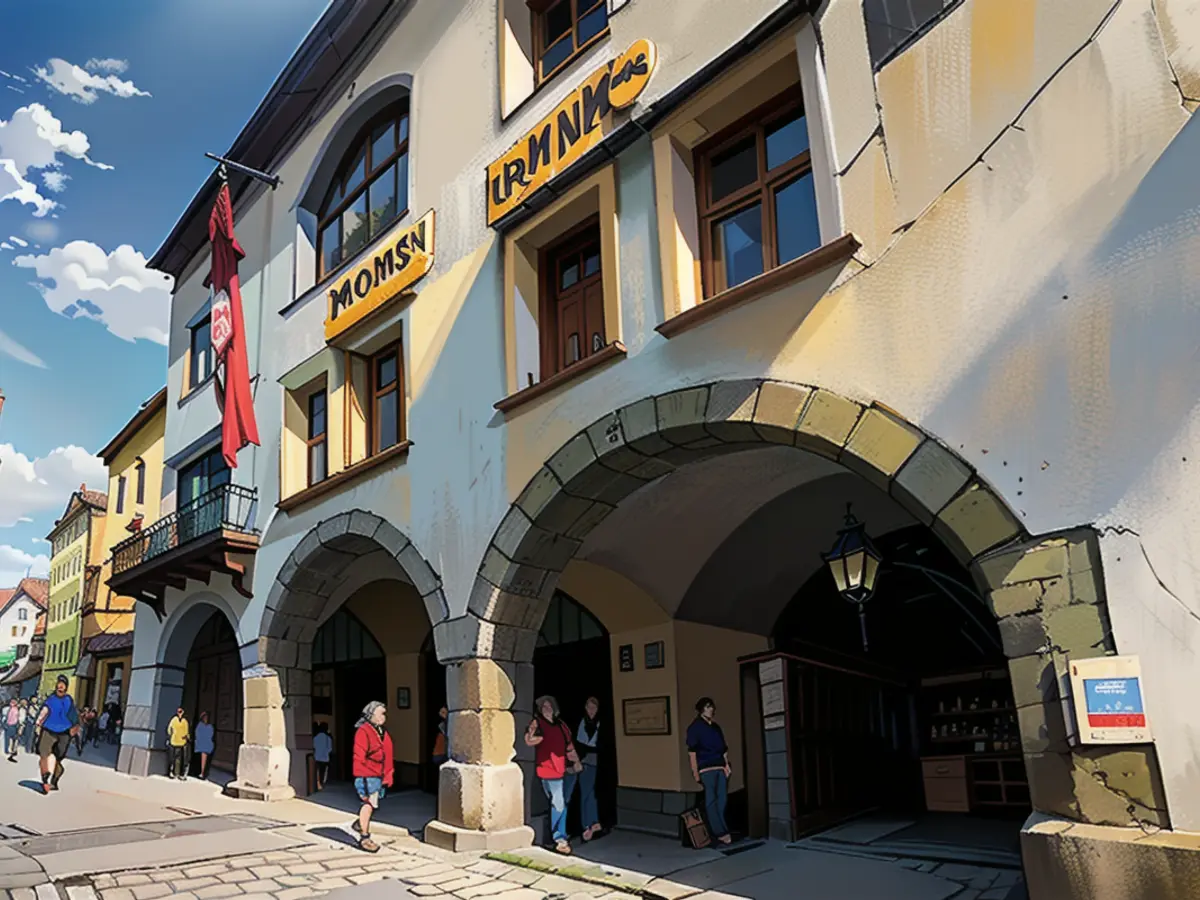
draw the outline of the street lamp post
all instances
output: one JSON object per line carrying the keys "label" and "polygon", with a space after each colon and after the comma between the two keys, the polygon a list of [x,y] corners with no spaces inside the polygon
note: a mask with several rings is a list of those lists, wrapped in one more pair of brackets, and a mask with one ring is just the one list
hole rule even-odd
{"label": "street lamp post", "polygon": [[860,623],[864,651],[869,650],[864,606],[873,594],[882,557],[865,532],[865,525],[857,520],[851,510],[852,504],[848,503],[844,526],[839,531],[832,549],[822,556],[833,576],[837,589],[843,598],[857,607]]}

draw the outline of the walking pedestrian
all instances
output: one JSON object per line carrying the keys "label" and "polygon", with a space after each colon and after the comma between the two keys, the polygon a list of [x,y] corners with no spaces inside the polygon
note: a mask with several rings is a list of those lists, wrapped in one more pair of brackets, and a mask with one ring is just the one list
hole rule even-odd
{"label": "walking pedestrian", "polygon": [[167,726],[168,748],[168,777],[186,781],[185,753],[190,736],[190,726],[183,708],[178,708],[176,714],[169,722]]}
{"label": "walking pedestrian", "polygon": [[556,851],[564,856],[572,853],[567,830],[567,810],[578,774],[582,770],[569,727],[561,721],[557,701],[552,696],[542,696],[535,703],[536,712],[524,737],[526,745],[535,748],[536,760],[535,772],[550,803],[550,825]]}
{"label": "walking pedestrian", "polygon": [[69,682],[66,676],[61,675],[57,678],[54,692],[46,698],[36,721],[40,733],[38,745],[43,792],[47,794],[57,790],[64,770],[63,762],[69,750],[71,740],[79,734],[79,714],[72,697],[68,693]]}
{"label": "walking pedestrian", "polygon": [[4,740],[4,751],[10,762],[17,762],[18,732],[21,721],[21,710],[17,699],[13,698],[5,709],[3,718]]}
{"label": "walking pedestrian", "polygon": [[41,707],[36,696],[30,698],[26,706],[23,739],[26,752],[32,755],[36,750],[36,736],[37,728],[36,721]]}
{"label": "walking pedestrian", "polygon": [[314,760],[316,764],[317,790],[323,790],[327,782],[331,755],[333,748],[333,741],[328,732],[328,725],[324,723],[314,724],[314,736],[313,740]]}
{"label": "walking pedestrian", "polygon": [[98,747],[100,740],[102,736],[107,737],[110,715],[107,709],[101,712],[97,721],[97,726],[93,731],[93,746]]}
{"label": "walking pedestrian", "polygon": [[207,712],[201,712],[195,731],[195,751],[200,757],[200,766],[199,777],[206,780],[208,776],[208,767],[211,756],[215,751],[215,730],[213,725],[209,723],[209,717]]}
{"label": "walking pedestrian", "polygon": [[580,722],[575,738],[575,744],[582,766],[579,777],[581,825],[584,829],[582,837],[585,842],[592,840],[602,830],[600,822],[595,788],[599,765],[598,752],[600,738],[598,717],[599,701],[594,697],[589,697],[585,704],[584,716]]}
{"label": "walking pedestrian", "polygon": [[728,785],[731,769],[728,759],[728,747],[721,728],[714,720],[715,704],[711,698],[703,697],[694,705],[698,716],[687,729],[686,740],[689,760],[693,777],[704,789],[706,815],[710,832],[720,843],[728,845],[733,841],[725,820]]}
{"label": "walking pedestrian", "polygon": [[377,853],[380,847],[370,837],[370,825],[373,813],[378,809],[379,804],[393,784],[394,772],[394,755],[391,737],[385,729],[386,717],[386,704],[373,700],[365,708],[355,727],[352,773],[355,780],[355,787],[361,802],[358,820],[352,825],[360,836],[359,847],[369,853]]}

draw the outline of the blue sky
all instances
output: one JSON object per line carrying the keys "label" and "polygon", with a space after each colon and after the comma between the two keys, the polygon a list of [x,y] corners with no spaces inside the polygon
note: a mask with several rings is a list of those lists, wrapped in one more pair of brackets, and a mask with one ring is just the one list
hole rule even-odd
{"label": "blue sky", "polygon": [[29,568],[42,575],[46,566],[44,537],[81,481],[103,490],[104,472],[94,455],[165,381],[169,279],[144,267],[211,168],[203,153],[225,151],[326,5],[327,0],[59,0],[10,0],[0,5],[0,189],[0,261],[0,386],[8,398],[0,417],[0,587],[9,586]]}

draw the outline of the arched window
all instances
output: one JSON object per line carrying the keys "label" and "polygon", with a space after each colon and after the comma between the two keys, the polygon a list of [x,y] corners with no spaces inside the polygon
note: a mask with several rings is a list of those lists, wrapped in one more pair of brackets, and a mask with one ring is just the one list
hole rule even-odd
{"label": "arched window", "polygon": [[312,650],[312,665],[316,667],[363,660],[383,658],[384,654],[374,637],[358,618],[343,607],[321,626],[315,637]]}
{"label": "arched window", "polygon": [[360,250],[408,211],[408,146],[409,128],[408,101],[404,100],[388,107],[365,126],[355,138],[334,175],[318,213],[318,279],[323,278]]}
{"label": "arched window", "polygon": [[565,592],[556,591],[548,607],[537,641],[537,647],[544,647],[568,644],[604,637],[607,633],[598,620],[585,608]]}

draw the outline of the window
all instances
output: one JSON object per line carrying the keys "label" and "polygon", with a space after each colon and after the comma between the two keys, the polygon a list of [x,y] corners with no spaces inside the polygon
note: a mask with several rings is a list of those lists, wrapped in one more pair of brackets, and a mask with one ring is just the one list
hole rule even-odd
{"label": "window", "polygon": [[213,356],[211,342],[211,315],[207,315],[191,328],[190,343],[190,387],[194,388],[202,383],[212,375],[213,369]]}
{"label": "window", "polygon": [[821,245],[807,129],[802,103],[798,99],[780,98],[766,105],[697,150],[698,170],[697,184],[704,293],[707,298],[799,257]]}
{"label": "window", "polygon": [[116,503],[116,514],[123,514],[124,510],[124,500],[127,481],[125,475],[120,475],[118,479]]}
{"label": "window", "polygon": [[537,647],[557,646],[565,644],[571,644],[605,637],[607,633],[599,621],[581,604],[565,592],[556,590],[548,607],[537,640]]}
{"label": "window", "polygon": [[181,507],[195,500],[214,488],[231,483],[230,471],[224,459],[221,449],[217,447],[203,456],[180,469],[178,477],[178,492],[177,507]]}
{"label": "window", "polygon": [[145,461],[139,458],[136,463],[135,467],[136,489],[136,503],[140,505],[145,503],[146,473],[146,466]]}
{"label": "window", "polygon": [[28,621],[28,609],[23,608],[18,611],[18,621]]}
{"label": "window", "polygon": [[327,478],[327,392],[323,389],[311,394],[308,399],[307,422],[307,457],[308,485],[311,486]]}
{"label": "window", "polygon": [[370,454],[379,453],[403,441],[402,400],[403,387],[399,344],[394,344],[372,356],[370,368],[371,392],[370,431]]}
{"label": "window", "polygon": [[322,279],[358,252],[408,211],[408,148],[409,126],[407,101],[394,106],[371,122],[356,138],[338,170],[318,215],[318,280]]}
{"label": "window", "polygon": [[947,11],[958,4],[959,0],[864,0],[863,6],[869,49],[872,62],[877,69],[920,36]]}
{"label": "window", "polygon": [[533,14],[533,30],[536,53],[536,79],[538,83],[544,82],[563,69],[580,53],[608,33],[608,21],[607,0],[528,0]]}
{"label": "window", "polygon": [[17,637],[18,628],[15,624],[11,629],[11,636],[15,638],[16,637]]}
{"label": "window", "polygon": [[546,251],[543,264],[543,302],[540,320],[543,377],[559,372],[605,347],[604,311],[601,263],[601,241],[598,220],[592,219],[566,237],[562,242]]}

